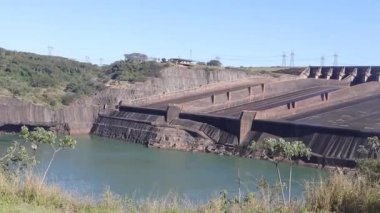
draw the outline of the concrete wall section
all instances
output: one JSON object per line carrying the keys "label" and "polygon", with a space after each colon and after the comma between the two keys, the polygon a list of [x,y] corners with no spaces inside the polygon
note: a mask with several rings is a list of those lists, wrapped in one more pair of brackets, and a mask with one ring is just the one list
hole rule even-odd
{"label": "concrete wall section", "polygon": [[339,86],[348,87],[350,83],[344,83],[340,81],[335,80],[317,79],[299,79],[301,80],[296,80],[280,82],[274,82],[265,84],[265,97],[272,97],[275,95],[285,94],[291,92],[297,91],[308,88],[324,86]]}
{"label": "concrete wall section", "polygon": [[186,113],[181,113],[179,117],[181,118],[179,119],[186,119],[204,123],[214,126],[224,131],[229,132],[237,136],[240,134],[240,127],[239,129],[240,124],[240,120],[235,118],[231,118],[227,117],[217,116],[206,114]]}
{"label": "concrete wall section", "polygon": [[281,137],[290,140],[301,140],[308,146],[311,148],[314,156],[314,160],[318,160],[320,163],[334,165],[340,165],[351,166],[355,165],[355,160],[357,157],[357,148],[365,143],[367,138],[373,136],[380,136],[380,132],[352,130],[348,129],[327,127],[311,125],[301,124],[293,122],[287,122],[263,120],[256,120],[253,122],[252,131],[257,134],[251,134],[252,140],[254,139],[259,142],[263,141],[267,135]]}
{"label": "concrete wall section", "polygon": [[2,98],[0,102],[0,124],[28,124],[32,125],[39,124],[47,124],[56,122],[55,117],[55,111],[48,109],[43,106],[30,103],[23,102],[17,99],[11,98]]}
{"label": "concrete wall section", "polygon": [[167,110],[165,109],[160,109],[144,107],[129,106],[125,105],[121,105],[120,107],[119,105],[119,111],[128,112],[132,112],[148,114],[157,115],[165,116],[167,112]]}
{"label": "concrete wall section", "polygon": [[245,145],[251,142],[246,140],[248,135],[252,128],[252,125],[254,118],[255,120],[256,112],[250,111],[243,111],[240,117],[240,122],[239,141],[239,145]]}
{"label": "concrete wall section", "polygon": [[169,105],[167,109],[167,112],[165,117],[165,121],[168,123],[170,123],[172,120],[177,119],[178,119],[181,112],[181,107],[176,105]]}
{"label": "concrete wall section", "polygon": [[316,108],[322,107],[325,105],[327,106],[329,99],[329,93],[322,93],[322,94],[310,97],[311,98],[304,99],[297,101],[289,101],[288,103],[272,108],[264,110],[257,111],[256,118],[257,119],[275,119],[288,117],[302,112],[306,112]]}
{"label": "concrete wall section", "polygon": [[89,133],[99,111],[97,106],[87,105],[89,106],[81,106],[75,105],[64,107],[60,110],[56,111],[43,106],[21,101],[14,98],[1,98],[0,107],[0,125],[26,125],[33,126],[58,127],[57,131],[67,132],[67,131],[73,134],[84,133]]}
{"label": "concrete wall section", "polygon": [[377,82],[367,82],[369,83],[356,85],[355,86],[339,90],[336,91],[329,94],[330,99],[333,101],[352,100],[352,98],[360,98],[370,96],[374,94],[378,94],[380,89],[380,84]]}

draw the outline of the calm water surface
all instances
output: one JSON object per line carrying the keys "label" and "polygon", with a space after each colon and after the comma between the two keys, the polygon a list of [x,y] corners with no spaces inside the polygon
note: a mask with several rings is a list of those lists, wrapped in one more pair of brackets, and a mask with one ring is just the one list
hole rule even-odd
{"label": "calm water surface", "polygon": [[[59,184],[67,190],[84,195],[101,196],[106,186],[110,187],[112,191],[121,195],[126,195],[141,198],[148,196],[154,196],[165,195],[171,191],[187,197],[194,201],[199,201],[213,197],[223,190],[227,190],[231,195],[236,194],[238,189],[237,176],[239,168],[242,185],[240,189],[244,192],[257,190],[257,180],[263,177],[273,183],[277,180],[274,165],[270,162],[236,157],[220,156],[212,154],[183,152],[169,150],[149,149],[141,145],[123,142],[95,136],[81,136],[76,138],[78,142],[76,149],[60,151],[56,156],[48,176],[48,181]],[[295,166],[293,170],[293,195],[302,199],[302,185],[305,180],[317,180],[321,177],[326,176],[326,172],[312,168]],[[42,168],[45,168],[52,153],[49,146],[40,147],[38,155],[40,163],[37,169],[42,173]],[[0,150],[4,150],[11,141],[19,138],[15,135],[0,136]],[[287,176],[288,165],[281,165],[284,176]],[[283,177],[286,181],[288,177]]]}

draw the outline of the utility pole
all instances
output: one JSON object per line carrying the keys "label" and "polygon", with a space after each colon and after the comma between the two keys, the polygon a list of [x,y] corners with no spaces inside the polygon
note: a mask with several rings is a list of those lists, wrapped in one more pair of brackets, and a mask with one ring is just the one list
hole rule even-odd
{"label": "utility pole", "polygon": [[286,67],[286,57],[287,57],[285,53],[283,53],[282,56],[282,67]]}
{"label": "utility pole", "polygon": [[52,54],[52,52],[54,48],[53,47],[49,45],[47,48],[48,48],[48,55],[51,56]]}
{"label": "utility pole", "polygon": [[294,57],[295,55],[293,49],[291,52],[290,62],[289,66],[292,67],[294,67]]}
{"label": "utility pole", "polygon": [[334,57],[333,66],[338,66],[338,54],[335,53],[333,56]]}
{"label": "utility pole", "polygon": [[321,62],[320,66],[323,67],[325,62],[325,57],[323,56],[321,56],[320,60],[321,60],[320,64]]}

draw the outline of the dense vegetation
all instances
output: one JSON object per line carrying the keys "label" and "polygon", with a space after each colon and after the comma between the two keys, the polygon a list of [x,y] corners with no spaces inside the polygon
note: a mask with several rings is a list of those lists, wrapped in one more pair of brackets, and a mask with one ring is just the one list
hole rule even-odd
{"label": "dense vegetation", "polygon": [[91,95],[97,90],[102,89],[102,83],[98,80],[97,75],[101,70],[97,66],[86,63],[82,63],[60,57],[47,56],[43,56],[35,54],[11,51],[0,49],[0,94],[17,96],[37,103],[44,103],[53,107],[58,107],[62,104],[68,104],[76,97],[83,95]]}
{"label": "dense vegetation", "polygon": [[145,81],[147,77],[160,77],[160,70],[168,64],[162,64],[155,62],[151,61],[141,62],[130,60],[124,61],[126,60],[120,60],[122,61],[117,61],[106,67],[105,67],[104,71],[99,76],[104,79],[109,79],[123,81],[128,81],[133,82],[137,81],[140,82]]}
{"label": "dense vegetation", "polygon": [[79,97],[92,95],[104,89],[106,84],[110,79],[128,81],[132,82],[137,81],[143,81],[148,77],[158,77],[160,69],[165,66],[155,62],[137,62],[132,60],[122,61],[117,61],[110,65],[100,67],[93,64],[80,62],[61,57],[37,55],[37,54],[12,51],[5,50],[0,48],[0,95],[15,96],[36,103],[41,103],[58,109],[61,105],[67,105]]}

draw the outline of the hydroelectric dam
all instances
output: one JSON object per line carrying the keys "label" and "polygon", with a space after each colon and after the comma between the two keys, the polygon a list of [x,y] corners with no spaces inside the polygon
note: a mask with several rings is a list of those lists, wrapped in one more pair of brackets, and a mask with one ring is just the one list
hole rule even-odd
{"label": "hydroelectric dam", "polygon": [[380,66],[371,66],[325,67],[308,67],[292,79],[270,78],[246,78],[238,81],[218,83],[197,88],[131,100],[121,100],[118,106],[113,109],[106,109],[100,112],[91,130],[93,134],[144,144],[154,147],[193,151],[200,151],[239,155],[247,155],[247,149],[253,141],[259,143],[269,137],[280,137],[290,140],[301,140],[311,149],[313,154],[310,160],[303,160],[325,165],[348,166],[354,166],[357,158],[357,148],[365,143],[368,137],[380,135]]}

